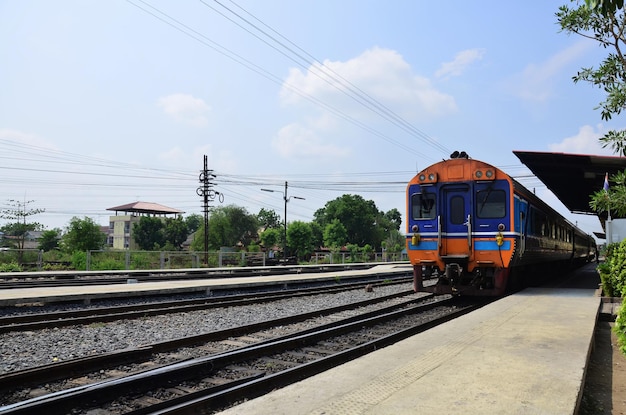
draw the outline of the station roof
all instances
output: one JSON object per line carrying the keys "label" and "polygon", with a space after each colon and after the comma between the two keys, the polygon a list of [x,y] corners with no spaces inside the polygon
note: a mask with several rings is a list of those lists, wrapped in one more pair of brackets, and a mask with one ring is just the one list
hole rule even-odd
{"label": "station roof", "polygon": [[144,202],[138,201],[131,203],[127,204],[106,209],[106,210],[110,211],[132,213],[149,214],[156,215],[179,214],[185,213],[179,210],[155,203],[149,202]]}
{"label": "station roof", "polygon": [[597,214],[589,208],[590,196],[597,191],[603,189],[604,180],[606,172],[610,176],[626,168],[626,158],[613,156],[582,155],[574,154],[539,152],[513,151],[523,164],[527,166],[538,179],[542,181],[569,210],[574,213]]}

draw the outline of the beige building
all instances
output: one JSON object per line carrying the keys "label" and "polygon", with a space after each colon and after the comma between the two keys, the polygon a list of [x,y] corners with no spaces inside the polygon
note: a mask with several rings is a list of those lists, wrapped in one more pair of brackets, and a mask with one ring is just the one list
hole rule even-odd
{"label": "beige building", "polygon": [[115,249],[136,250],[137,247],[132,236],[133,224],[139,222],[142,216],[167,217],[168,215],[177,216],[185,212],[155,203],[138,201],[136,202],[106,209],[109,211],[115,211],[115,216],[110,216],[108,239],[108,245]]}

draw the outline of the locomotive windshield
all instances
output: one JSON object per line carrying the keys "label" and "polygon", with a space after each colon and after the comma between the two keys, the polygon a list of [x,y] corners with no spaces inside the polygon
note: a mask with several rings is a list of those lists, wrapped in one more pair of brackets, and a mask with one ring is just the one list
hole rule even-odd
{"label": "locomotive windshield", "polygon": [[503,190],[494,190],[490,188],[488,189],[478,191],[476,195],[476,214],[478,218],[488,219],[492,218],[503,218],[506,214],[506,192]]}
{"label": "locomotive windshield", "polygon": [[411,199],[412,211],[412,218],[416,220],[419,219],[432,219],[436,217],[436,194],[432,193],[417,193],[412,195]]}

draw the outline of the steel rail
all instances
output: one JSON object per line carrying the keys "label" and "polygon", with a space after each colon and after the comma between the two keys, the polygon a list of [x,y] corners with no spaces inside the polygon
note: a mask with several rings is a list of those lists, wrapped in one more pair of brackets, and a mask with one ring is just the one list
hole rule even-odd
{"label": "steel rail", "polygon": [[[50,382],[72,376],[76,376],[102,369],[104,367],[112,367],[133,362],[147,361],[153,354],[168,352],[176,349],[213,341],[218,341],[278,326],[297,323],[308,319],[366,306],[413,294],[412,290],[401,292],[363,301],[266,321],[236,327],[192,336],[165,341],[131,349],[69,360],[25,370],[0,375],[0,390],[5,390],[18,385],[23,387]],[[434,297],[432,293],[416,299],[408,300],[405,304],[424,300]],[[404,306],[404,302],[386,308],[390,310]]]}
{"label": "steel rail", "polygon": [[[338,325],[334,324],[326,325],[247,347],[202,358],[188,360],[120,378],[77,387],[10,405],[0,408],[0,413],[10,414],[43,413],[52,415],[66,413],[75,408],[87,405],[99,405],[117,398],[131,390],[135,393],[141,393],[164,384],[170,384],[207,375],[212,372],[230,365],[296,348],[301,348],[326,339],[399,318],[408,314],[420,312],[450,303],[455,299],[447,299],[423,305],[418,305],[381,314],[377,311],[360,316]],[[368,342],[369,346],[350,349],[346,354],[350,359],[363,354],[365,350],[372,350],[388,342],[397,341],[402,335],[395,333],[373,342]],[[325,369],[337,364],[337,360],[345,362],[343,353],[341,358],[331,357],[314,362],[305,371],[311,373]],[[234,393],[233,388],[229,388],[220,395],[199,398],[204,409],[211,398],[218,403],[226,396],[241,396],[240,392]],[[402,331],[403,335],[414,334],[436,323],[426,323]],[[305,373],[294,369],[285,371],[283,377],[300,380]],[[438,320],[438,325],[468,310],[455,311],[450,315]],[[275,380],[280,378],[273,375],[264,383],[263,390],[270,385],[277,387]],[[256,387],[245,386],[259,381],[245,382],[239,389],[250,392]],[[193,403],[193,411],[198,409],[197,403]],[[187,404],[185,411],[191,410]],[[475,305],[472,309],[483,305]]]}
{"label": "steel rail", "polygon": [[40,329],[72,325],[89,324],[97,322],[108,322],[123,319],[132,319],[178,312],[186,312],[214,308],[246,305],[280,300],[281,299],[346,291],[370,283],[375,286],[405,283],[404,277],[383,283],[371,281],[365,281],[322,287],[264,292],[255,292],[244,294],[207,298],[202,298],[108,307],[91,308],[82,310],[78,310],[37,313],[0,317],[0,333]]}

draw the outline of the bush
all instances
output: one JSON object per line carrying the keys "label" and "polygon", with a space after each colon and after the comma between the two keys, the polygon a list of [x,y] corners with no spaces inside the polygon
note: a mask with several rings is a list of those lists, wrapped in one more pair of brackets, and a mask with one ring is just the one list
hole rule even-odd
{"label": "bush", "polygon": [[0,264],[0,272],[20,272],[23,270],[22,269],[18,263],[14,262],[10,262],[8,263],[4,263]]}
{"label": "bush", "polygon": [[622,353],[626,354],[626,305],[623,303],[619,311],[616,319],[614,328],[613,329],[617,336],[619,345],[620,345],[620,349]]}
{"label": "bush", "polygon": [[[622,297],[626,296],[626,239],[618,244],[610,244],[607,248],[606,259],[604,263],[599,265],[598,269],[601,279],[603,292],[605,296],[614,297]],[[615,322],[614,331],[618,339],[622,353],[626,354],[626,303],[623,302]]]}
{"label": "bush", "polygon": [[80,251],[75,251],[72,255],[71,262],[74,270],[81,271],[82,271],[86,270],[87,266],[86,265],[86,252]]}
{"label": "bush", "polygon": [[626,286],[626,239],[620,243],[612,244],[607,247],[606,261],[598,266],[598,271],[600,275],[604,296],[610,297],[621,296],[623,295],[623,291]]}

